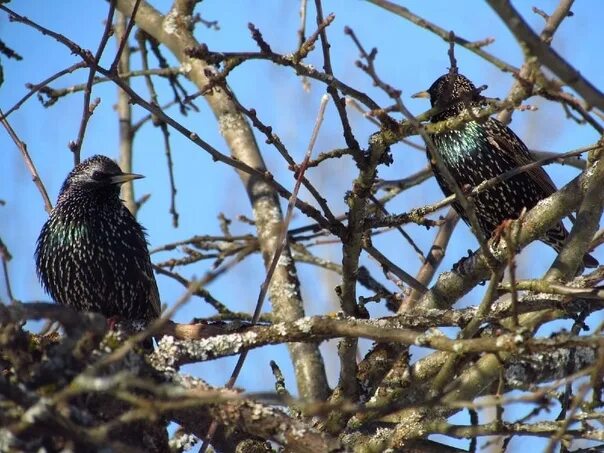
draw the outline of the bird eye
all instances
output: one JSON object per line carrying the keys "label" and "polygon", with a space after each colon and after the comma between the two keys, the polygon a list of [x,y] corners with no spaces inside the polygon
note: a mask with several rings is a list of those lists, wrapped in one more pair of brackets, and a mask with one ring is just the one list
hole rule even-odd
{"label": "bird eye", "polygon": [[100,171],[93,171],[92,175],[91,176],[92,179],[98,181],[102,180],[106,177],[105,173],[104,173]]}

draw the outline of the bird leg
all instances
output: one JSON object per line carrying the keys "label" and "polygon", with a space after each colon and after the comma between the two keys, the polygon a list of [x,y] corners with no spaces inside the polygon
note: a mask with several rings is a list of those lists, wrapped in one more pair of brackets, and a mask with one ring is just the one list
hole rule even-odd
{"label": "bird leg", "polygon": [[475,253],[470,249],[467,250],[468,255],[463,257],[457,262],[453,264],[452,269],[452,270],[460,273],[463,274],[467,273],[467,270],[468,266],[472,265],[472,259],[475,255]]}
{"label": "bird leg", "polygon": [[504,219],[494,230],[492,234],[492,239],[494,244],[498,244],[501,239],[504,235],[506,229],[510,227],[512,222],[515,220],[513,219]]}
{"label": "bird leg", "polygon": [[107,319],[107,324],[108,330],[112,330],[111,331],[115,330],[115,329],[117,325],[122,319],[123,318],[118,315],[114,315],[108,318]]}

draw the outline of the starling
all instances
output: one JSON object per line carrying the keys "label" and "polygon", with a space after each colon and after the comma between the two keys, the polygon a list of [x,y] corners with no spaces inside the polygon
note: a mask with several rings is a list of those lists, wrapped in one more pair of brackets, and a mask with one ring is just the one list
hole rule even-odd
{"label": "starling", "polygon": [[[526,146],[512,130],[497,120],[491,117],[468,122],[456,129],[431,135],[433,142],[449,172],[461,188],[474,187],[482,182],[534,161]],[[480,193],[474,198],[475,210],[480,227],[488,238],[505,219],[517,219],[524,208],[531,209],[541,200],[554,193],[556,189],[553,182],[542,167],[537,167],[507,179],[495,186]],[[479,107],[484,104],[485,99],[470,80],[454,71],[438,78],[426,92],[417,93],[413,97],[429,97],[433,108],[438,112],[431,117],[431,122],[435,123],[457,116],[465,110]],[[568,236],[568,232],[561,221],[554,227],[548,231],[542,241],[559,252]],[[437,181],[446,197],[453,192],[449,187],[428,153],[428,157]],[[587,253],[583,259],[583,266],[588,267],[597,267],[598,261]],[[452,205],[465,222],[470,223],[459,202]]]}
{"label": "starling", "polygon": [[55,207],[40,233],[35,254],[38,276],[45,289],[55,301],[81,311],[99,312],[108,318],[149,321],[160,316],[160,303],[158,291],[151,264],[144,230],[124,205],[119,197],[120,185],[125,182],[144,177],[136,174],[123,173],[118,165],[108,157],[97,155],[82,162],[71,171],[63,184]]}

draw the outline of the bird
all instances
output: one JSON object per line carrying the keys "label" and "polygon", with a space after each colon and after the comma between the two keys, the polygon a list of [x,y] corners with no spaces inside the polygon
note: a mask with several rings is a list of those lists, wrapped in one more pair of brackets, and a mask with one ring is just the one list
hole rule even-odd
{"label": "bird", "polygon": [[147,323],[160,316],[160,298],[151,263],[145,231],[126,207],[120,197],[120,186],[124,183],[144,176],[132,173],[124,173],[114,161],[104,155],[94,155],[74,167],[62,184],[56,205],[42,228],[37,243],[35,254],[37,275],[44,288],[57,303],[81,311],[97,312],[109,319],[122,319]]}
{"label": "bird", "polygon": [[[535,161],[524,142],[508,127],[494,118],[489,117],[469,121],[458,128],[430,134],[433,144],[450,174],[460,188],[475,187],[482,182]],[[478,194],[473,198],[476,216],[482,231],[488,239],[505,220],[518,218],[524,209],[530,210],[540,201],[556,191],[554,183],[540,165],[527,171],[517,174]],[[485,105],[486,98],[480,94],[484,87],[478,88],[466,77],[453,70],[438,78],[428,89],[411,96],[418,98],[430,98],[431,106],[437,110],[429,119],[433,124],[457,116],[467,109],[471,111]],[[559,253],[569,234],[561,220],[540,239]],[[437,181],[445,196],[450,196],[453,192],[427,149],[428,158]],[[598,266],[598,260],[586,253],[583,258],[583,266],[593,268]],[[466,224],[470,224],[468,217],[459,203],[454,202],[453,207]]]}

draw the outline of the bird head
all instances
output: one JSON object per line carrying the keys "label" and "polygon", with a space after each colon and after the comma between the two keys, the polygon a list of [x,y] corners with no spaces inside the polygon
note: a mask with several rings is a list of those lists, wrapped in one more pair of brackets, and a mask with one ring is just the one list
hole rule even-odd
{"label": "bird head", "polygon": [[83,161],[72,170],[67,177],[61,189],[61,194],[75,189],[89,192],[119,194],[120,185],[128,181],[136,179],[143,178],[144,176],[132,173],[124,173],[116,163],[108,157],[100,155],[95,155]]}
{"label": "bird head", "polygon": [[443,110],[460,103],[473,103],[482,101],[484,98],[480,93],[484,90],[485,86],[478,88],[466,77],[456,72],[450,72],[440,77],[431,85],[429,89],[412,95],[415,98],[429,98],[432,106],[433,107]]}

